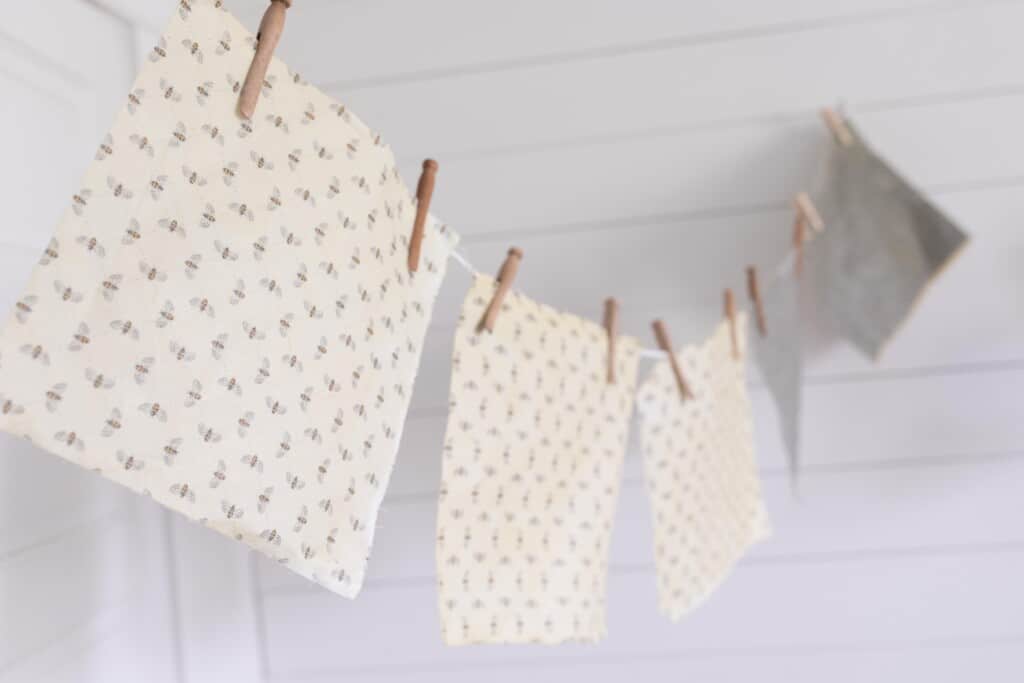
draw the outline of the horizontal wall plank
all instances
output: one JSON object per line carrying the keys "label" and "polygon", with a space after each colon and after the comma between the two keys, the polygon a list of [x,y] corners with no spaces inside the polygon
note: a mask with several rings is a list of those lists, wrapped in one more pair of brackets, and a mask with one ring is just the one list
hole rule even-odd
{"label": "horizontal wall plank", "polygon": [[[267,600],[271,671],[282,679],[305,672],[331,670],[339,675],[394,668],[407,671],[424,667],[458,667],[529,658],[533,660],[642,655],[670,651],[700,653],[728,648],[782,651],[841,643],[871,643],[897,646],[901,643],[951,639],[1024,637],[1019,615],[1024,606],[1024,594],[1014,589],[1024,565],[1024,547],[967,555],[927,555],[884,558],[884,572],[870,560],[824,562],[819,564],[747,566],[738,569],[726,589],[681,624],[673,624],[657,614],[654,578],[647,572],[612,576],[609,587],[609,638],[598,646],[445,648],[439,637],[435,587],[417,585],[367,593],[355,602],[327,599],[320,593]],[[369,625],[383,621],[388,624],[386,639]]]}

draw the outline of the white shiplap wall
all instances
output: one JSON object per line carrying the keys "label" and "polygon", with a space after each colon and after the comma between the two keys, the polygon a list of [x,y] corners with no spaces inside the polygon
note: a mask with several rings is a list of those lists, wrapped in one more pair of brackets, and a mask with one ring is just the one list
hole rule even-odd
{"label": "white shiplap wall", "polygon": [[[776,534],[745,560],[719,595],[683,624],[671,625],[656,613],[649,516],[635,449],[630,453],[612,554],[610,638],[596,647],[445,649],[439,642],[433,581],[433,529],[452,327],[468,278],[454,270],[442,295],[364,595],[353,603],[330,595],[192,525],[167,519],[88,476],[4,441],[0,481],[13,482],[0,510],[0,681],[46,652],[68,653],[61,675],[71,680],[121,680],[112,672],[144,671],[169,680],[377,680],[413,676],[420,680],[693,680],[706,681],[1017,680],[1024,657],[1024,596],[1014,587],[1024,567],[1021,484],[1024,480],[1024,268],[1024,196],[1024,78],[1020,74],[1024,2],[988,0],[755,0],[685,1],[533,0],[499,4],[459,0],[296,0],[280,53],[386,133],[411,181],[426,155],[443,164],[434,208],[465,236],[465,250],[481,268],[495,269],[510,242],[527,251],[517,285],[555,305],[595,317],[605,295],[621,298],[626,329],[647,339],[647,320],[663,315],[679,341],[697,339],[717,316],[720,287],[738,286],[748,261],[768,268],[788,247],[790,196],[806,184],[828,139],[814,111],[841,99],[876,147],[968,227],[975,241],[934,288],[878,367],[820,333],[809,369],[803,439],[808,465],[800,501],[789,495],[772,405],[753,376],[760,460]],[[0,32],[0,47],[15,49],[36,68],[75,75],[46,92],[64,97],[63,108],[22,109],[43,95],[17,89],[18,111],[41,111],[66,127],[86,92],[107,115],[121,102],[133,38],[143,52],[175,4],[169,0],[49,0]],[[95,143],[39,142],[34,115],[23,115],[3,143],[23,145],[30,172],[14,175],[17,214],[2,236],[4,304],[11,302],[58,212],[71,190]],[[107,36],[95,58],[74,61],[84,32]],[[255,27],[263,0],[233,0],[227,4]],[[0,78],[26,82],[6,59]]]}

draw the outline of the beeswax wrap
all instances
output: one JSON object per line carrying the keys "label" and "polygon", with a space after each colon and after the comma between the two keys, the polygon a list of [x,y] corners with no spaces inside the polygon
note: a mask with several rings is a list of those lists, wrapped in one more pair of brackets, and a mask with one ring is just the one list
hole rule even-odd
{"label": "beeswax wrap", "polygon": [[451,408],[445,440],[442,488],[439,502],[437,560],[442,631],[447,644],[594,641],[605,635],[605,597],[608,549],[634,395],[639,346],[634,338],[619,337],[616,352],[617,384],[607,384],[607,336],[603,326],[552,309],[511,291],[491,333],[475,330],[497,286],[490,277],[477,277],[465,300],[455,338],[451,391]]}
{"label": "beeswax wrap", "polygon": [[[729,323],[724,321],[703,344],[685,347],[677,356],[695,398],[682,400],[667,360],[659,363],[640,389],[641,438],[646,478],[652,501],[659,606],[671,619],[678,620],[706,600],[725,579],[750,545],[770,534],[767,515],[763,504],[753,450],[751,410],[746,388],[745,357],[733,359]],[[742,354],[746,352],[746,314],[737,315],[737,334]]]}
{"label": "beeswax wrap", "polygon": [[0,336],[0,427],[263,552],[294,571],[348,597],[360,590],[378,511],[396,454],[423,339],[454,236],[430,221],[420,272],[411,276],[405,263],[414,210],[409,191],[396,172],[394,154],[354,115],[275,61],[269,70],[255,121],[242,121],[235,115],[239,88],[253,55],[254,38],[214,0],[183,1],[146,64]]}
{"label": "beeswax wrap", "polygon": [[833,321],[837,332],[869,357],[877,359],[930,284],[969,240],[953,221],[871,149],[848,123],[855,140],[851,146],[832,145],[821,179],[821,188],[813,198],[826,224],[824,232],[813,239],[807,247],[808,285],[822,314]]}

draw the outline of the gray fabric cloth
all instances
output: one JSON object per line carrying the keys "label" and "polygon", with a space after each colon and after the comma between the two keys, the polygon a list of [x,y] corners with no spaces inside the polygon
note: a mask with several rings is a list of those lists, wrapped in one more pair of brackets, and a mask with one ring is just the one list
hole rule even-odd
{"label": "gray fabric cloth", "polygon": [[833,145],[814,201],[825,221],[825,231],[813,239],[807,249],[808,284],[820,313],[830,316],[837,332],[874,360],[879,358],[889,340],[902,324],[927,286],[969,239],[940,209],[900,176],[865,144],[851,125],[855,140],[852,146]]}
{"label": "gray fabric cloth", "polygon": [[800,284],[795,274],[790,273],[780,278],[768,288],[763,297],[767,331],[767,336],[761,337],[756,330],[752,330],[758,363],[765,383],[774,400],[784,445],[787,452],[791,484],[796,489],[800,462],[799,445],[799,427],[801,411],[802,367],[800,298]]}

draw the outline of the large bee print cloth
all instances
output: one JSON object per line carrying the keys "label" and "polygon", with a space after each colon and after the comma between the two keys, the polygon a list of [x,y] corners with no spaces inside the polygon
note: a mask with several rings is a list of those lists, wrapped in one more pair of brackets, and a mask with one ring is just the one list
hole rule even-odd
{"label": "large bee print cloth", "polygon": [[238,84],[252,60],[254,39],[238,22],[211,0],[194,0],[181,6],[151,55],[0,337],[1,427],[256,549],[343,596],[355,596],[361,587],[376,520],[398,446],[423,339],[455,236],[431,220],[419,270],[410,276],[406,260],[415,206],[397,172],[392,152],[356,117],[274,61],[254,121],[241,121],[236,114]]}
{"label": "large bee print cloth", "polygon": [[479,276],[465,299],[455,339],[450,412],[446,435],[438,523],[437,559],[443,639],[450,645],[481,643],[553,643],[597,640],[605,635],[605,597],[608,549],[634,395],[639,346],[634,338],[620,337],[616,346],[616,384],[607,383],[608,340],[603,326],[563,313],[510,292],[491,333],[476,328],[495,290],[495,280]]}
{"label": "large bee print cloth", "polygon": [[[732,334],[729,323],[724,321],[704,343],[682,349],[677,358],[695,397],[682,400],[667,360],[659,363],[641,387],[638,408],[642,421],[641,436],[646,478],[651,497],[655,537],[655,559],[660,610],[676,621],[705,601],[725,579],[751,544],[768,536],[769,530],[754,457],[751,410],[746,388],[745,358],[735,359],[732,354]],[[736,321],[736,340],[741,354],[745,354],[746,315],[740,314]]]}

